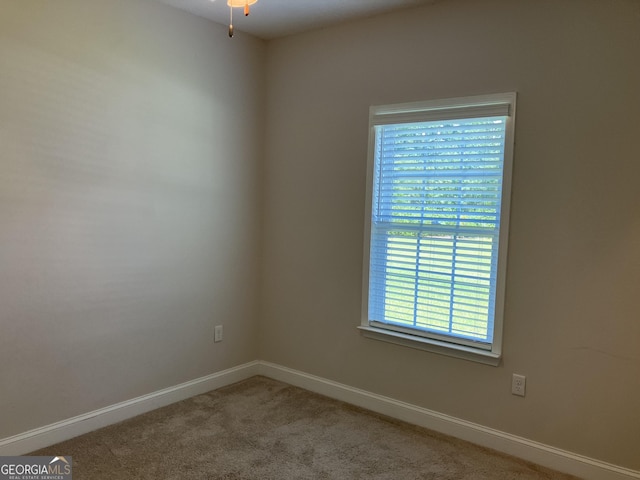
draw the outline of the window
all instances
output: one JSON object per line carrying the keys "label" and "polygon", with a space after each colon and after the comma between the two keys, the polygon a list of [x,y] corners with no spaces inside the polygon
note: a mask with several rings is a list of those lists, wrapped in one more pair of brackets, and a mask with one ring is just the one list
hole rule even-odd
{"label": "window", "polygon": [[516,94],[509,93],[398,105],[371,107],[363,307],[362,331],[369,337],[497,365],[501,354],[502,326]]}

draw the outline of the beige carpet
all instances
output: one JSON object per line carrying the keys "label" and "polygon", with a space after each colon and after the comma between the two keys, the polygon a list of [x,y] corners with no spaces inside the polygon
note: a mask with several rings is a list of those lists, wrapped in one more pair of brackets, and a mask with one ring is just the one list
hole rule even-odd
{"label": "beige carpet", "polygon": [[287,479],[361,479],[524,480],[543,479],[566,480],[575,478],[417,427],[406,424],[263,377],[254,377],[246,381],[180,402],[103,429],[33,453],[37,455],[69,455],[73,457],[74,480],[176,479],[244,479],[248,480]]}

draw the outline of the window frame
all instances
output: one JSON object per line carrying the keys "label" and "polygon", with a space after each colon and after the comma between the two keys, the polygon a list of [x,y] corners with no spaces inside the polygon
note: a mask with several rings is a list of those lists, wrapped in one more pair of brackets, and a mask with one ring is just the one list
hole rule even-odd
{"label": "window frame", "polygon": [[[365,337],[495,366],[499,365],[502,357],[502,350],[507,264],[508,241],[513,163],[515,140],[516,92],[471,96],[387,105],[371,106],[369,113],[369,136],[367,165],[363,271],[361,321],[359,329]],[[375,325],[369,319],[369,289],[373,197],[375,168],[375,127],[381,125],[494,116],[496,111],[506,111],[505,138],[502,178],[502,192],[500,216],[500,227],[498,235],[498,248],[495,307],[493,326],[493,339],[490,350],[459,343],[452,343],[438,338],[425,336],[424,332],[412,333],[411,327],[388,329]]]}

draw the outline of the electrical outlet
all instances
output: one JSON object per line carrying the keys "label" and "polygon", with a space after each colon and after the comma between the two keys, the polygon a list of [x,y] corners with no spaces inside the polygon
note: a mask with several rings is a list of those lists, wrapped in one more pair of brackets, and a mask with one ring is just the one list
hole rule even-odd
{"label": "electrical outlet", "polygon": [[214,331],[214,342],[221,342],[223,339],[223,326],[221,325],[217,325],[219,326],[215,326]]}
{"label": "electrical outlet", "polygon": [[512,376],[512,394],[525,397],[526,387],[526,378],[524,375],[514,374]]}

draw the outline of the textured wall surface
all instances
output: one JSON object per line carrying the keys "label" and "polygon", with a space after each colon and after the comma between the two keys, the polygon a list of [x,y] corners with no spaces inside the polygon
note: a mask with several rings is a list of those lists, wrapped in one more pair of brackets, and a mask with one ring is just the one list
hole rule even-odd
{"label": "textured wall surface", "polygon": [[[640,283],[640,142],[640,54],[640,3],[635,1],[551,0],[530,2],[506,0],[450,0],[435,5],[276,40],[268,45],[267,144],[261,358],[591,457],[640,470],[640,333],[638,287]],[[518,106],[502,366],[492,367],[362,338],[356,328],[360,317],[368,106],[517,90]],[[527,376],[527,397],[521,398],[510,395],[510,378],[513,371]]]}
{"label": "textured wall surface", "polygon": [[[262,152],[264,43],[240,34],[230,42],[223,27],[157,3],[140,0],[58,0],[54,1],[0,0],[0,439],[168,387],[255,359],[256,345],[255,265],[257,261],[259,176]],[[225,341],[213,345],[213,327],[224,324]]]}

